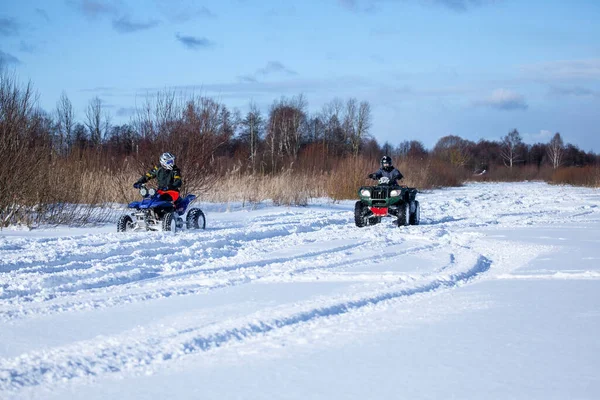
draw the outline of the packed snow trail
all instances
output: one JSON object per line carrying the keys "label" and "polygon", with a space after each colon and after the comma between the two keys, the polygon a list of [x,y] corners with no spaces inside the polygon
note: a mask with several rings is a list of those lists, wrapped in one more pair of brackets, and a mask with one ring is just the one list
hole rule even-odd
{"label": "packed snow trail", "polygon": [[[263,207],[250,211],[216,212],[213,206],[204,207],[208,222],[206,231],[185,231],[174,235],[161,233],[115,233],[115,226],[85,229],[57,229],[44,232],[3,232],[0,236],[0,337],[15,337],[32,330],[47,329],[48,337],[4,348],[0,354],[0,392],[18,396],[20,391],[112,375],[125,376],[158,371],[179,360],[196,358],[229,346],[254,347],[274,339],[283,344],[332,324],[350,333],[361,319],[376,311],[381,312],[405,306],[411,298],[421,298],[484,281],[520,279],[600,279],[600,270],[522,273],[517,271],[539,256],[552,252],[556,245],[542,241],[538,243],[513,242],[503,233],[522,228],[547,227],[600,222],[599,196],[598,191],[532,183],[524,184],[477,184],[420,194],[422,225],[396,228],[390,218],[375,226],[357,229],[353,222],[353,201],[332,204],[322,200],[304,208]],[[94,327],[60,333],[64,328],[81,321]],[[223,297],[224,293],[234,294],[233,301]]]}

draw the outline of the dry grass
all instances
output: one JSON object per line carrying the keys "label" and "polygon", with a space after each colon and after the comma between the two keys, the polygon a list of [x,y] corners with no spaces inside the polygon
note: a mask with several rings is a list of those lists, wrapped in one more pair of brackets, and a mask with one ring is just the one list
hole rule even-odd
{"label": "dry grass", "polygon": [[[464,169],[447,164],[440,161],[430,159],[419,161],[402,161],[394,163],[404,176],[399,183],[410,187],[414,187],[421,190],[439,187],[458,186],[466,179],[467,174]],[[375,182],[367,178],[368,174],[377,170],[379,166],[371,160],[360,158],[358,159],[348,159],[339,163],[332,173],[328,174],[327,195],[335,200],[356,198],[358,188],[362,185],[371,185]]]}
{"label": "dry grass", "polygon": [[358,189],[361,185],[368,185],[374,182],[367,178],[368,174],[375,171],[377,168],[373,167],[373,163],[359,157],[360,158],[349,158],[340,160],[330,173],[321,173],[318,179],[325,182],[325,195],[337,201],[338,200],[356,198]]}
{"label": "dry grass", "polygon": [[3,204],[0,208],[0,226],[17,225],[31,226],[45,224],[84,224],[90,222],[101,222],[112,218],[110,207],[105,207],[109,203],[124,203],[133,199],[136,193],[130,185],[138,178],[137,174],[119,170],[113,173],[107,169],[90,164],[89,160],[79,161],[59,160],[41,168],[33,168],[27,173],[31,178],[20,183],[19,187],[13,191],[14,195],[12,202]]}
{"label": "dry grass", "polygon": [[469,180],[474,181],[499,182],[510,182],[533,181],[550,181],[553,171],[553,169],[549,166],[543,166],[538,168],[537,166],[525,166],[510,168],[503,166],[495,166],[482,175],[475,175],[469,178]]}
{"label": "dry grass", "polygon": [[436,160],[426,161],[424,168],[424,171],[415,175],[421,178],[421,181],[415,182],[415,185],[408,185],[419,188],[426,189],[444,187],[451,187],[460,186],[467,178],[468,173],[464,168],[456,166]]}
{"label": "dry grass", "polygon": [[554,171],[550,182],[560,184],[569,184],[579,186],[600,187],[600,167],[585,166],[587,167],[574,167],[560,168]]}
{"label": "dry grass", "polygon": [[248,175],[234,174],[219,178],[211,190],[202,196],[202,200],[213,202],[241,202],[244,206],[256,204],[270,199],[274,204],[283,205],[307,205],[309,198],[322,197],[326,195],[323,182],[313,176],[289,170],[278,175]]}
{"label": "dry grass", "polygon": [[[124,161],[122,165],[114,165],[109,169],[92,156],[55,161],[48,166],[27,171],[27,180],[20,183],[20,187],[10,192],[13,196],[4,198],[0,213],[0,226],[21,224],[29,226],[43,224],[80,224],[105,221],[112,217],[109,205],[126,203],[138,199],[138,192],[131,186],[139,177],[139,165]],[[297,171],[290,168],[275,175],[266,175],[242,173],[238,170],[221,176],[214,175],[204,180],[216,183],[205,193],[195,193],[203,201],[228,203],[239,202],[244,206],[250,206],[269,200],[275,204],[302,206],[307,204],[311,198],[329,197],[334,200],[357,199],[357,189],[363,185],[371,185],[375,182],[367,178],[368,174],[378,169],[378,163],[362,157],[338,160],[331,171]],[[510,181],[539,180],[583,186],[600,187],[600,167],[564,168],[553,170],[549,167],[519,167],[511,169],[498,166],[482,176],[473,176],[468,170],[433,159],[419,161],[399,161],[395,164],[405,177],[400,183],[420,190],[439,187],[457,186],[468,180],[483,181]],[[184,169],[184,192],[190,189],[194,176],[187,176]]]}
{"label": "dry grass", "polygon": [[[201,199],[213,202],[241,202],[245,205],[259,203],[266,200],[272,200],[275,204],[288,205],[306,205],[310,198],[328,197],[335,201],[356,198],[359,186],[371,185],[376,182],[367,178],[368,174],[378,169],[378,163],[359,157],[340,160],[331,172],[317,171],[296,171],[289,169],[277,175],[256,175],[232,174],[220,178],[215,186]],[[439,162],[427,162],[400,162],[398,167],[405,177],[400,184],[421,189],[460,185],[466,176],[466,172],[460,168],[445,165]]]}

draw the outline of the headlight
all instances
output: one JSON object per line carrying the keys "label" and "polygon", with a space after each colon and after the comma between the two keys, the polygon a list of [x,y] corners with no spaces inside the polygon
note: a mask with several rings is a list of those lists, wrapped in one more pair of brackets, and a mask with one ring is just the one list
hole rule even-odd
{"label": "headlight", "polygon": [[153,196],[156,194],[156,190],[154,188],[150,188],[149,190],[148,188],[148,195],[152,197]]}
{"label": "headlight", "polygon": [[142,197],[146,197],[148,193],[148,192],[147,188],[143,187],[140,188],[140,193]]}
{"label": "headlight", "polygon": [[371,195],[370,190],[364,189],[360,191],[361,196],[367,197],[370,197]]}
{"label": "headlight", "polygon": [[390,192],[390,196],[393,197],[397,197],[401,195],[401,190],[393,190]]}

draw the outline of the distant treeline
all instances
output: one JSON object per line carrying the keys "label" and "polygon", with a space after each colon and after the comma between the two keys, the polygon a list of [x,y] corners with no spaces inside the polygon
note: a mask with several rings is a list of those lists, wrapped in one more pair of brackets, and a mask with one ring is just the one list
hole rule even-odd
{"label": "distant treeline", "polygon": [[407,177],[406,182],[421,188],[456,185],[470,179],[499,180],[543,179],[548,181],[596,186],[600,181],[598,170],[600,157],[563,142],[561,135],[557,132],[548,143],[525,144],[516,128],[497,141],[469,141],[456,136],[444,136],[429,150],[419,140],[398,140],[397,144],[379,143],[371,135],[372,117],[370,103],[353,98],[332,100],[316,113],[309,113],[307,100],[303,95],[275,100],[265,115],[252,103],[245,115],[208,96],[185,96],[166,90],[149,97],[127,124],[112,125],[108,110],[97,96],[90,101],[81,120],[76,119],[74,107],[66,94],[61,95],[54,111],[40,109],[32,83],[20,84],[14,74],[2,70],[0,74],[0,155],[2,162],[0,173],[0,226],[16,222],[74,221],[73,204],[93,205],[105,202],[124,202],[132,197],[131,183],[146,169],[155,164],[160,153],[166,151],[176,154],[178,164],[182,169],[187,190],[215,200],[260,201],[267,198],[290,204],[302,204],[310,197],[352,198],[368,172],[378,167],[379,158],[385,154],[391,155]]}

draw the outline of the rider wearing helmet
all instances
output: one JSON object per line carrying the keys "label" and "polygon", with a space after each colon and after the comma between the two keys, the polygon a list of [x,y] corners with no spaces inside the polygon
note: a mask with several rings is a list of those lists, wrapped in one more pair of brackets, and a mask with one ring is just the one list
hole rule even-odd
{"label": "rider wearing helmet", "polygon": [[160,156],[159,160],[161,167],[155,166],[143,176],[134,184],[134,188],[140,188],[141,185],[152,179],[157,178],[158,193],[169,197],[174,201],[178,200],[180,187],[182,186],[181,171],[175,164],[175,156],[169,152],[165,152]]}
{"label": "rider wearing helmet", "polygon": [[403,177],[402,173],[392,165],[392,158],[386,155],[381,158],[380,164],[381,168],[377,171],[368,175],[369,178],[372,179],[377,180],[383,177],[389,178],[389,185],[398,185],[397,181],[402,179]]}

